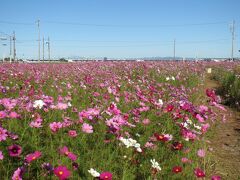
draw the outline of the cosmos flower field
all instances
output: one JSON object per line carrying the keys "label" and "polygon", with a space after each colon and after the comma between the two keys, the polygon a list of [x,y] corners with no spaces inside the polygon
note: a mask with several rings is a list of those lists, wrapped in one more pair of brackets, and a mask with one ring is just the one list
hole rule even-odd
{"label": "cosmos flower field", "polygon": [[0,173],[1,179],[11,179],[15,180],[28,179],[99,179],[103,180],[120,179],[129,180],[140,179],[192,179],[208,177],[215,179],[221,179],[216,174],[211,175],[208,138],[214,124],[223,122],[218,115],[218,111],[224,111],[224,107],[220,105],[220,99],[213,90],[203,88],[205,69],[210,65],[205,62],[170,62],[92,62],[53,64],[0,64]]}

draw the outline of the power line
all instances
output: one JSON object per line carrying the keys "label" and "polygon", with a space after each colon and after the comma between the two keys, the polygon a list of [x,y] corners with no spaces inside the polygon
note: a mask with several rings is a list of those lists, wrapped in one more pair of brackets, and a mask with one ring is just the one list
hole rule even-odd
{"label": "power line", "polygon": [[171,24],[153,25],[146,25],[148,24],[140,25],[132,25],[114,24],[94,24],[86,23],[72,22],[54,21],[45,21],[42,23],[55,24],[71,25],[86,26],[104,27],[137,27],[135,28],[144,27],[176,27],[193,26],[199,26],[214,25],[225,24],[229,23],[225,21],[217,22],[210,22],[198,23],[180,24]]}
{"label": "power line", "polygon": [[[73,22],[55,21],[41,21],[42,24],[54,24],[67,25],[84,26],[103,27],[123,27],[128,28],[126,27],[133,28],[141,28],[139,27],[149,28],[147,27],[153,28],[172,27],[180,27],[197,26],[201,26],[216,25],[225,24],[229,23],[227,21],[209,22],[198,23],[174,24],[139,24],[135,25],[119,24],[101,24],[89,23]],[[4,21],[0,21],[0,24],[20,25],[34,26],[34,23],[24,22],[20,22]]]}
{"label": "power line", "polygon": [[27,26],[31,25],[34,25],[34,23],[30,23],[20,22],[16,22],[4,21],[0,21],[0,24],[4,24],[15,25],[29,25]]}
{"label": "power line", "polygon": [[[57,42],[61,41],[65,42],[68,41],[72,42],[70,41],[81,42],[94,42],[92,43],[99,42],[104,42],[109,43],[107,42],[111,43],[113,42],[126,43],[160,43],[158,42],[163,43],[172,43],[172,41],[156,41],[158,40],[154,41],[130,41],[124,40],[120,41],[116,40],[108,41],[102,40],[104,41],[99,40],[99,41],[80,40],[59,40],[55,39],[57,40],[53,40],[51,41]],[[208,42],[212,42],[225,41],[229,39],[211,39],[211,40],[195,41],[180,41],[180,43],[199,43],[204,42],[202,43]],[[19,43],[30,42],[38,41],[33,39],[34,40],[19,40]]]}

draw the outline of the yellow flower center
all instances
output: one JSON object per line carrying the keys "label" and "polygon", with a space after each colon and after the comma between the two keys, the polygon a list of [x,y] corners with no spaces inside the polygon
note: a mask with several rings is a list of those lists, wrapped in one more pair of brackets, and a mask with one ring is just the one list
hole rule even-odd
{"label": "yellow flower center", "polygon": [[63,171],[59,171],[59,175],[62,175],[63,173]]}
{"label": "yellow flower center", "polygon": [[34,156],[33,155],[32,160],[35,160],[37,158]]}
{"label": "yellow flower center", "polygon": [[107,179],[108,177],[106,174],[105,178]]}

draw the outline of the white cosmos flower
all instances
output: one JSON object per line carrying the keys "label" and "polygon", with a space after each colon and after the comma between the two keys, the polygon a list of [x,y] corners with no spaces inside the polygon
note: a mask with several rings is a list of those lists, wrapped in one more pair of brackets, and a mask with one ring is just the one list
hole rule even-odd
{"label": "white cosmos flower", "polygon": [[180,124],[182,125],[182,126],[186,128],[188,128],[188,123],[186,122]]}
{"label": "white cosmos flower", "polygon": [[35,102],[34,100],[33,107],[36,108],[40,109],[46,104],[41,100],[36,100]]}
{"label": "white cosmos flower", "polygon": [[73,107],[72,106],[71,102],[69,102],[67,103],[69,107]]}
{"label": "white cosmos flower", "polygon": [[138,143],[137,142],[137,141],[131,138],[125,139],[127,138],[120,137],[119,139],[127,148],[132,147],[134,147],[138,152],[142,152],[142,149],[139,147],[142,146]]}
{"label": "white cosmos flower", "polygon": [[192,124],[192,120],[188,119],[186,121],[188,124]]}
{"label": "white cosmos flower", "polygon": [[137,151],[141,153],[142,151],[142,149],[140,147],[136,149]]}
{"label": "white cosmos flower", "polygon": [[168,77],[166,77],[166,81],[169,81],[171,79]]}
{"label": "white cosmos flower", "polygon": [[199,130],[202,128],[199,126],[194,124],[194,127]]}
{"label": "white cosmos flower", "polygon": [[161,99],[159,99],[158,102],[160,105],[163,105],[163,100]]}
{"label": "white cosmos flower", "polygon": [[91,169],[87,171],[94,177],[99,177],[100,175],[101,174],[92,168]]}
{"label": "white cosmos flower", "polygon": [[172,76],[172,80],[174,81],[175,79],[176,78]]}
{"label": "white cosmos flower", "polygon": [[155,159],[151,159],[150,161],[152,164],[152,168],[157,169],[155,170],[161,171],[161,166],[160,168],[158,161],[157,163]]}

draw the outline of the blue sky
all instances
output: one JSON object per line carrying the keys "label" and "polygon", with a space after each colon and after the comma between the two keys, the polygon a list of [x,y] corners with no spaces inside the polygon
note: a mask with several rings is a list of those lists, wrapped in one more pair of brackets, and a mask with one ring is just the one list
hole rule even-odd
{"label": "blue sky", "polygon": [[[239,40],[240,18],[239,10],[240,4],[240,0],[131,0],[43,0],[39,1],[27,0],[1,0],[0,4],[1,8],[0,15],[0,32],[10,34],[15,30],[17,41],[16,45],[17,49],[17,56],[20,58],[38,58],[38,33],[35,21],[40,18],[41,36],[50,37],[51,43],[51,54],[55,58],[75,56],[94,57],[115,57],[113,58],[136,57],[173,56],[173,40],[176,39],[176,56],[187,57],[229,57],[231,54],[231,41],[230,24],[233,19],[236,21],[236,30],[235,55],[240,56],[237,50]],[[3,46],[1,40],[0,52],[0,56],[9,54],[9,45]]]}

